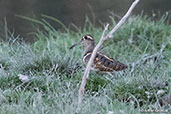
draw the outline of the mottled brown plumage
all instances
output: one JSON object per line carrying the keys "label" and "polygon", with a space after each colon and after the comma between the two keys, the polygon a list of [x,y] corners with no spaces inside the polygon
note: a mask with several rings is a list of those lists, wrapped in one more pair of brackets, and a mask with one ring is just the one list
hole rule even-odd
{"label": "mottled brown plumage", "polygon": [[[99,52],[98,51],[94,60],[94,62],[92,66],[92,70],[93,69],[97,71],[108,72],[119,71],[123,70],[127,68],[127,66],[120,62],[108,57],[105,55]],[[83,60],[85,63],[89,63],[88,62],[90,58],[92,53],[95,46],[94,38],[90,35],[85,35],[81,40],[81,41],[77,43],[70,47],[70,49],[74,47],[79,44],[83,44],[85,48],[84,54],[83,56]]]}

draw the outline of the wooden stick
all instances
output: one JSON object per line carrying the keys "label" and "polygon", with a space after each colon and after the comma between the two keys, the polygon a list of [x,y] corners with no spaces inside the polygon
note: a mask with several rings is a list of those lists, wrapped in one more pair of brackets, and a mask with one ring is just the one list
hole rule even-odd
{"label": "wooden stick", "polygon": [[90,70],[92,64],[95,57],[97,51],[101,44],[103,43],[102,38],[104,38],[104,35],[106,31],[108,28],[109,24],[107,24],[102,34],[101,39],[96,47],[94,48],[91,58],[88,63],[83,76],[80,88],[78,94],[78,105],[81,104],[82,100],[82,95],[84,94],[84,90],[86,83],[86,81],[88,77]]}
{"label": "wooden stick", "polygon": [[86,67],[84,74],[82,78],[82,80],[78,93],[78,107],[79,107],[82,101],[82,96],[83,96],[86,83],[86,81],[89,75],[91,66],[92,65],[96,54],[98,50],[104,41],[111,37],[113,33],[123,24],[131,13],[132,11],[139,1],[140,0],[135,0],[132,4],[128,11],[127,12],[124,16],[112,30],[105,36],[105,33],[108,28],[109,24],[106,25],[101,37],[98,43],[94,49],[89,61]]}
{"label": "wooden stick", "polygon": [[132,11],[140,0],[135,0],[132,4],[130,8],[129,8],[127,12],[118,23],[106,36],[105,40],[109,38],[111,38],[112,34],[117,30],[118,30],[119,27],[124,23],[131,13]]}

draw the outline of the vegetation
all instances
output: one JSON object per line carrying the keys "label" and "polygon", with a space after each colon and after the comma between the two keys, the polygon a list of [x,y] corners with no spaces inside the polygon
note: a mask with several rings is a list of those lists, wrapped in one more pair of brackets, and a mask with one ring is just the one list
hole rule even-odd
{"label": "vegetation", "polygon": [[[23,41],[19,38],[9,33],[6,25],[5,30],[4,40],[0,42],[0,114],[25,114],[23,113],[32,114],[69,114],[75,114],[77,107],[77,98],[78,90],[85,67],[81,60],[83,48],[81,47],[77,47],[70,51],[69,48],[72,44],[81,39],[83,35],[88,33],[93,35],[96,41],[98,41],[103,30],[103,27],[95,27],[90,21],[86,21],[85,26],[82,30],[76,27],[77,32],[74,32],[60,23],[64,27],[64,31],[56,30],[44,19],[42,21],[26,18],[39,25],[36,28],[35,37],[36,41],[30,44]],[[149,109],[158,110],[171,110],[171,106],[169,104],[161,105],[160,102],[163,96],[171,93],[170,83],[171,77],[171,25],[165,23],[167,17],[163,16],[160,20],[154,21],[144,16],[133,16],[114,34],[113,38],[105,42],[101,50],[103,52],[107,55],[121,61],[129,66],[129,68],[123,72],[117,72],[113,74],[113,77],[107,74],[98,73],[91,71],[82,105],[79,113],[84,114],[104,114],[111,111],[117,114],[121,113],[141,113],[140,111]],[[20,79],[19,75],[24,75],[29,79],[25,81]],[[44,18],[48,18],[58,22],[58,20],[44,15]],[[111,27],[117,23],[112,19]],[[162,52],[162,45],[166,46],[165,47]],[[131,66],[135,63],[135,67]]]}

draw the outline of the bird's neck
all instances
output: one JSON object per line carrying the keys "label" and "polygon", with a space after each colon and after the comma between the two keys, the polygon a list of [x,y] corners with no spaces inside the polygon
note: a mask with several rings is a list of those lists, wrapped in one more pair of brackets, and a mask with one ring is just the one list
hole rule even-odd
{"label": "bird's neck", "polygon": [[93,51],[95,46],[94,42],[93,42],[91,43],[90,43],[86,45],[85,46],[84,54],[88,54],[86,53],[91,52]]}

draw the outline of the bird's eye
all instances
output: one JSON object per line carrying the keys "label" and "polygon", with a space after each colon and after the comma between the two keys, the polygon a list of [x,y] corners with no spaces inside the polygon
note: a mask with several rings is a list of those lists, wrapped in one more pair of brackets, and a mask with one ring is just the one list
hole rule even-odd
{"label": "bird's eye", "polygon": [[85,35],[84,39],[88,39],[87,35],[86,37]]}
{"label": "bird's eye", "polygon": [[87,35],[83,36],[82,40],[93,40],[93,39],[90,35]]}

